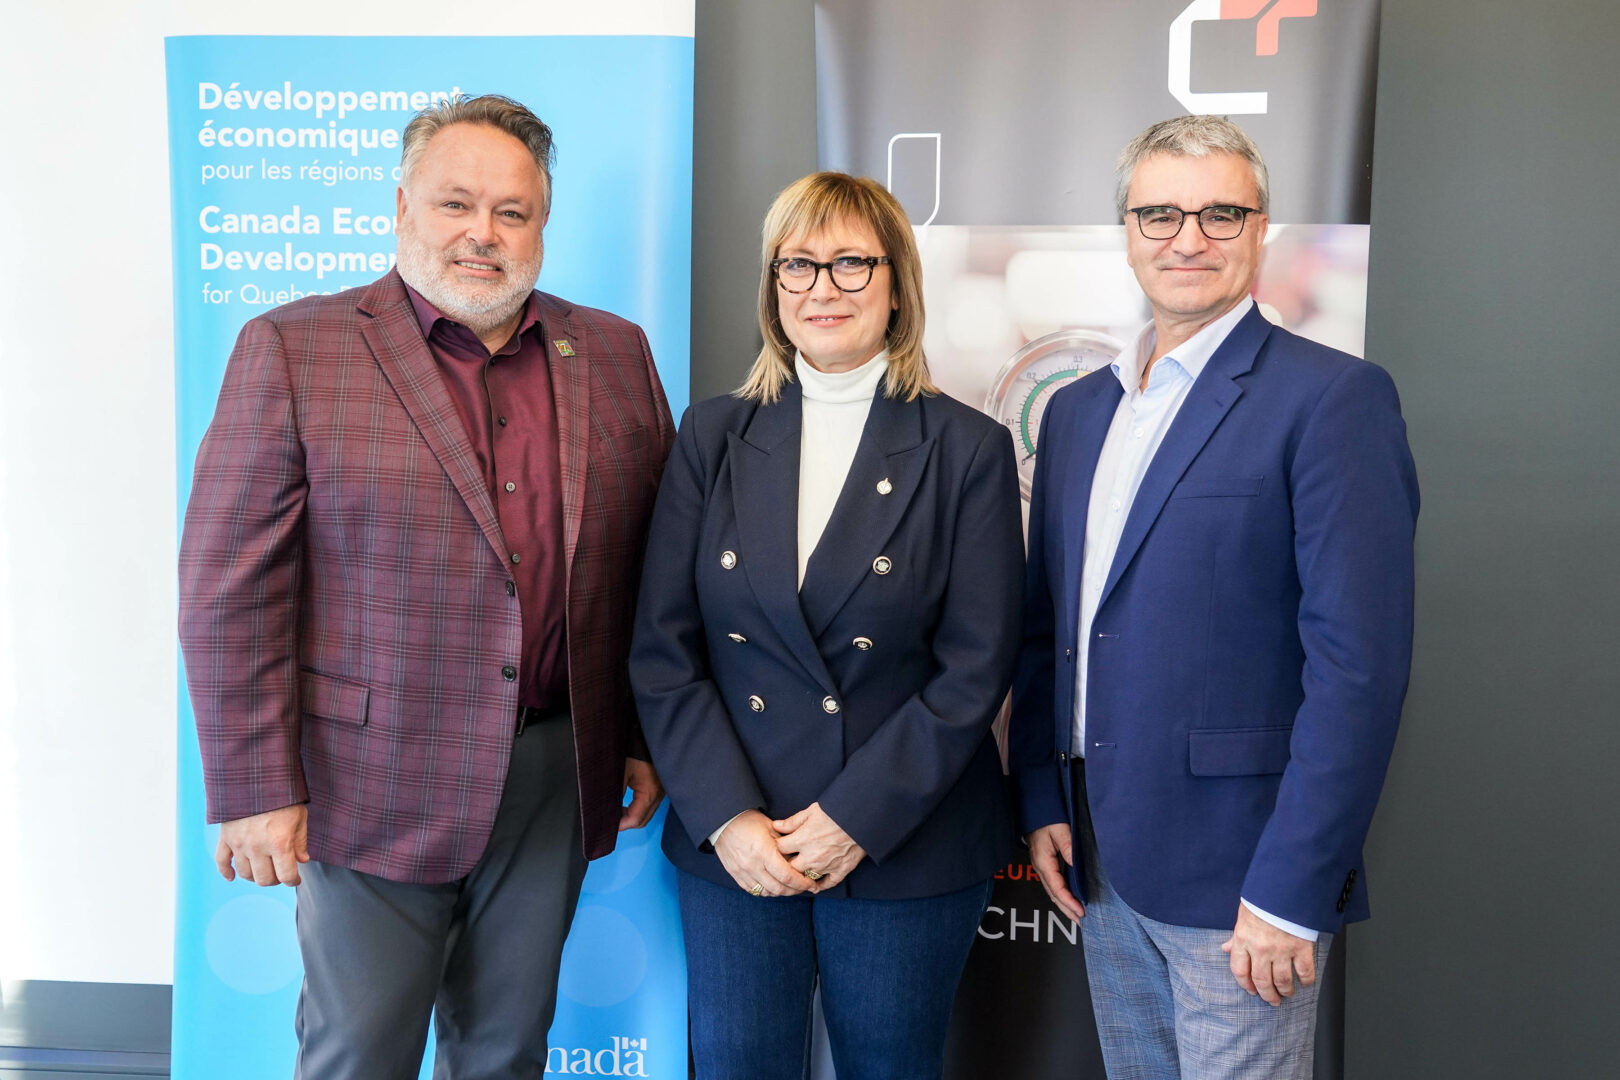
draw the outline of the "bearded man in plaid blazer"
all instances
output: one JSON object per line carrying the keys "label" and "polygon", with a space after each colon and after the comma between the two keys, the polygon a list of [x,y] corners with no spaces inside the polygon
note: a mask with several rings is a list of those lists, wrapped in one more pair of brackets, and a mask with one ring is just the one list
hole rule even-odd
{"label": "bearded man in plaid blazer", "polygon": [[625,663],[648,520],[673,428],[644,334],[630,322],[535,291],[550,200],[551,131],[519,103],[493,96],[449,101],[422,112],[405,130],[397,222],[398,270],[363,288],[300,300],[250,321],[240,334],[198,462],[182,540],[180,629],[204,766],[209,821],[223,823],[216,858],[222,876],[298,886],[298,932],[306,973],[298,1007],[299,1077],[415,1077],[434,1009],[441,1077],[540,1077],[560,957],[587,859],[611,852],[618,829],[645,824],[663,794],[636,726]]}

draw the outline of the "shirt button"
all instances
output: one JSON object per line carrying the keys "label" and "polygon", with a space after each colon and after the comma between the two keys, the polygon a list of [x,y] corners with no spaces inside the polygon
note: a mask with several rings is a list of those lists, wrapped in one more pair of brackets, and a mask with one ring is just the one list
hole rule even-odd
{"label": "shirt button", "polygon": [[510,557],[512,563],[516,564],[520,562],[520,557],[519,553],[513,552]]}
{"label": "shirt button", "polygon": [[507,426],[508,420],[503,416],[497,418],[497,422],[501,427]]}
{"label": "shirt button", "polygon": [[516,488],[516,483],[508,481],[504,486],[507,492],[515,492]]}
{"label": "shirt button", "polygon": [[828,696],[823,699],[822,706],[825,712],[829,714],[835,714],[839,712],[840,708],[839,704],[832,696]]}
{"label": "shirt button", "polygon": [[506,665],[501,668],[501,674],[506,681],[515,681],[517,674],[517,669],[511,665]]}
{"label": "shirt button", "polygon": [[507,581],[505,584],[505,590],[508,596],[515,596],[516,592],[516,587],[514,581]]}
{"label": "shirt button", "polygon": [[1134,430],[1133,435],[1136,438],[1140,438],[1144,436],[1144,431],[1142,428],[1138,428]]}
{"label": "shirt button", "polygon": [[764,701],[759,695],[750,695],[747,700],[751,710],[757,712],[763,712],[766,706]]}
{"label": "shirt button", "polygon": [[1120,500],[1116,499],[1111,502],[1111,509],[1116,512],[1120,510],[1121,506]]}

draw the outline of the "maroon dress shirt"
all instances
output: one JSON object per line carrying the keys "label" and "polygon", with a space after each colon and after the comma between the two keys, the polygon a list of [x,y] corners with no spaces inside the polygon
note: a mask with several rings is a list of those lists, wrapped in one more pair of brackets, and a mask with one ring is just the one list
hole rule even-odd
{"label": "maroon dress shirt", "polygon": [[549,352],[535,296],[531,292],[518,330],[493,356],[471,329],[445,316],[407,284],[407,290],[429,348],[438,365],[491,491],[510,560],[508,591],[516,591],[522,615],[522,647],[519,674],[519,704],[550,710],[568,707],[565,573],[558,427]]}

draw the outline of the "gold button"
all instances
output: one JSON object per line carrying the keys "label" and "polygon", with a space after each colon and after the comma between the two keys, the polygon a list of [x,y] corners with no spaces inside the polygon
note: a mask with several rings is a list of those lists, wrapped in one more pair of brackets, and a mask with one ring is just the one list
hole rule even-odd
{"label": "gold button", "polygon": [[822,706],[825,712],[829,714],[835,714],[839,712],[840,708],[839,704],[833,697],[828,696],[823,699]]}
{"label": "gold button", "polygon": [[872,567],[873,571],[879,575],[887,575],[891,570],[893,565],[890,559],[886,556],[880,556],[874,560]]}
{"label": "gold button", "polygon": [[889,479],[885,477],[878,482],[876,486],[877,492],[881,495],[887,495],[891,493],[893,489],[893,485]]}
{"label": "gold button", "polygon": [[730,570],[736,566],[738,560],[734,551],[727,550],[722,553],[720,559],[720,563],[723,569]]}
{"label": "gold button", "polygon": [[728,636],[733,642],[740,643],[746,643],[748,639],[744,635],[733,632],[728,634]]}
{"label": "gold button", "polygon": [[864,636],[859,636],[853,639],[853,643],[855,647],[863,651],[871,649],[873,645],[872,640]]}
{"label": "gold button", "polygon": [[752,711],[761,712],[765,711],[765,702],[759,695],[750,695],[747,700]]}

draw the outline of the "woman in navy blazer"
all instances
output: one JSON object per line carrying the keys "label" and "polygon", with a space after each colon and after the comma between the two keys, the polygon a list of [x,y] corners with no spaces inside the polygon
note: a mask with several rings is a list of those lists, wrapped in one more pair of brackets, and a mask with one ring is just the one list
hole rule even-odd
{"label": "woman in navy blazer", "polygon": [[992,723],[1009,685],[1019,636],[1023,554],[1016,473],[1010,434],[987,416],[936,391],[922,355],[923,313],[919,259],[905,211],[879,184],[839,173],[815,173],[781,193],[765,219],[759,311],[765,345],[741,389],[688,409],[656,499],[630,666],[642,725],[671,801],[663,848],[676,866],[687,949],[694,1057],[702,1080],[768,1080],[805,1074],[813,993],[818,979],[834,1060],[841,1075],[871,1078],[939,1078],[952,1000],[996,870],[1008,860],[1014,835]]}

